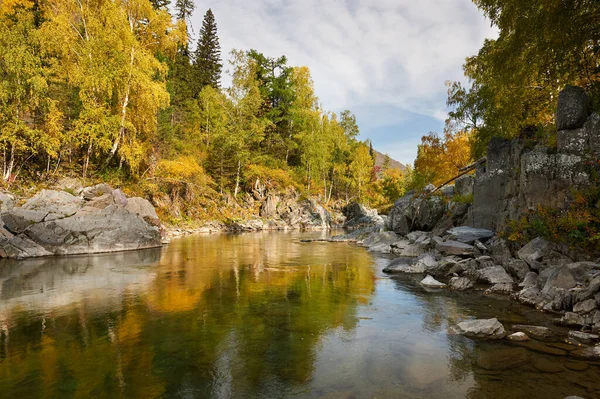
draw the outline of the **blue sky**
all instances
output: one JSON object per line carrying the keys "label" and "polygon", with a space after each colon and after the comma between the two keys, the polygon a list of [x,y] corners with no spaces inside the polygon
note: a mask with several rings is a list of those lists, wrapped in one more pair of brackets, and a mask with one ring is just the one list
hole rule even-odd
{"label": "blue sky", "polygon": [[[412,163],[416,155],[416,148],[421,136],[431,131],[442,132],[447,111],[445,80],[463,80],[462,67],[465,57],[476,54],[486,37],[496,37],[496,32],[470,0],[230,0],[198,0],[192,22],[196,38],[206,9],[212,8],[216,19],[223,56],[226,60],[231,49],[255,49],[269,56],[287,55],[290,65],[305,65],[310,68],[315,84],[315,90],[324,108],[336,112],[349,109],[356,114],[362,139],[371,138],[376,149],[403,163]],[[223,77],[223,83],[227,84],[229,78]]]}

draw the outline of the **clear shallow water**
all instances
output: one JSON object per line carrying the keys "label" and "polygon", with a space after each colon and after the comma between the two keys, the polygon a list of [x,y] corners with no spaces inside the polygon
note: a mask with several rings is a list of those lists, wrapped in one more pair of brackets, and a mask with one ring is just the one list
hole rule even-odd
{"label": "clear shallow water", "polygon": [[478,342],[446,334],[448,326],[470,317],[497,317],[506,325],[526,323],[550,326],[550,317],[504,299],[484,297],[479,293],[428,292],[411,276],[392,279],[379,272],[387,260],[373,256],[363,249],[346,243],[298,243],[299,238],[317,238],[321,233],[258,233],[233,236],[197,236],[177,240],[163,249],[95,256],[44,259],[0,264],[0,397],[99,397],[268,398],[291,397],[356,398],[562,398],[574,394],[588,398],[600,396],[600,368],[595,364],[582,362],[563,352],[559,355],[546,354],[548,347],[524,347],[509,343]]}

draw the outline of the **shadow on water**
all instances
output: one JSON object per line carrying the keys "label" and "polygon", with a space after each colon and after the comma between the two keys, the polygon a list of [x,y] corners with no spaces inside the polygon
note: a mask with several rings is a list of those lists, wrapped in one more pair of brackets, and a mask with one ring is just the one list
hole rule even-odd
{"label": "shadow on water", "polygon": [[561,397],[576,393],[586,398],[597,393],[598,366],[559,356],[507,343],[478,342],[447,335],[448,326],[469,317],[497,317],[506,325],[525,322],[550,326],[548,317],[504,299],[489,298],[476,293],[426,292],[415,277],[388,278],[380,272],[386,261],[347,243],[300,243],[300,238],[319,238],[323,233],[261,233],[189,237],[175,241],[166,248],[106,255],[0,262],[0,397],[135,397],[244,398],[248,397],[401,398],[462,398]]}

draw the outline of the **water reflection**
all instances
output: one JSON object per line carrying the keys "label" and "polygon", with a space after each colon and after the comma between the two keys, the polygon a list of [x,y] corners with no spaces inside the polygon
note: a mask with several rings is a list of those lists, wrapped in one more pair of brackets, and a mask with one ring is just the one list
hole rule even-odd
{"label": "water reflection", "polygon": [[599,393],[592,378],[598,375],[598,368],[564,356],[559,358],[508,344],[477,342],[447,335],[447,326],[469,317],[497,317],[505,323],[549,324],[548,317],[510,302],[475,294],[429,293],[420,286],[416,277],[387,278],[380,271],[386,259],[374,258],[362,248],[342,243],[299,243],[300,233],[268,233],[227,236],[188,237],[163,249],[109,255],[69,258],[52,258],[18,263],[5,261],[0,269],[0,397],[188,397],[192,398],[299,397],[351,398],[356,397],[404,398],[520,397],[542,392],[548,399],[564,393],[586,396]]}

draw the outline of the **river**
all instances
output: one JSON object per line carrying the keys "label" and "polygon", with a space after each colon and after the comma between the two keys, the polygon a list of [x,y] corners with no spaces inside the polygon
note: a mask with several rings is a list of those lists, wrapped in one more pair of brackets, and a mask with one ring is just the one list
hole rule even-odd
{"label": "river", "polygon": [[390,278],[380,271],[388,259],[368,253],[364,248],[345,243],[300,243],[300,239],[319,237],[327,233],[270,233],[231,235],[193,236],[175,240],[162,249],[90,256],[36,259],[18,262],[3,260],[0,266],[0,398],[78,398],[101,397],[147,398],[164,397],[199,398],[536,398],[553,399],[575,394],[586,398],[600,396],[600,367],[571,357],[563,343],[516,343],[475,341],[446,333],[449,326],[466,319],[497,317],[506,326],[518,323],[552,327],[551,317],[500,297],[487,297],[478,292],[463,293],[429,291],[419,286],[417,277]]}

